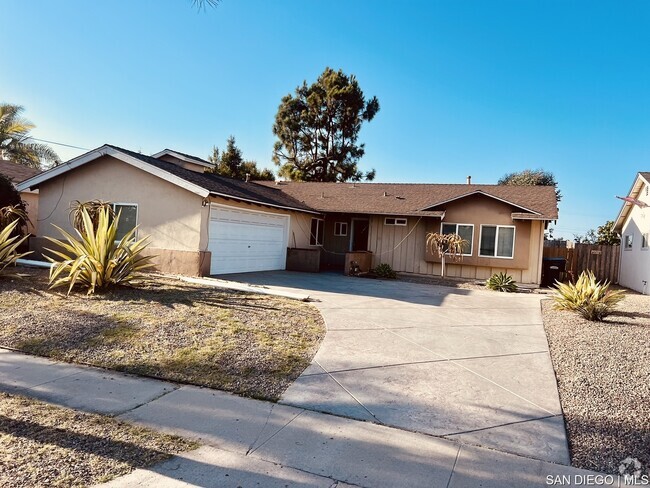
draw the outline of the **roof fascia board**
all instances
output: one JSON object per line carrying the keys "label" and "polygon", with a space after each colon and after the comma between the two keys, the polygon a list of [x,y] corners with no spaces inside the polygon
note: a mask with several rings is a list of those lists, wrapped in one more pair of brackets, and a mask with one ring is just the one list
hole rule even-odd
{"label": "roof fascia board", "polygon": [[18,189],[22,191],[38,185],[50,179],[61,175],[78,167],[88,163],[106,155],[111,156],[148,173],[158,177],[189,191],[203,197],[207,197],[210,193],[207,189],[194,184],[154,166],[124,153],[109,146],[103,146],[99,148],[53,168],[21,183]]}
{"label": "roof fascia board", "polygon": [[210,164],[193,158],[188,157],[169,149],[164,150],[150,156],[157,159],[161,156],[165,155],[169,155],[179,159],[186,162],[203,166],[209,168],[214,167]]}
{"label": "roof fascia board", "polygon": [[468,193],[440,202],[434,204],[421,210],[422,211],[427,211],[427,209],[448,203],[476,194],[480,194],[494,199],[518,208],[532,213],[536,215],[541,215],[540,213],[533,210],[514,203],[485,192],[481,190],[475,190]]}
{"label": "roof fascia board", "polygon": [[209,193],[211,196],[215,196],[254,204],[264,206],[286,210],[294,211],[312,214],[317,215],[321,215],[326,212],[319,212],[321,211],[302,209],[293,207],[285,206],[269,203],[262,202],[257,200],[243,198],[228,194],[213,191]]}
{"label": "roof fascia board", "polygon": [[[631,208],[632,203],[624,201],[622,205],[618,215],[615,221],[614,230],[621,230],[627,219],[629,212],[625,210]],[[641,182],[650,187],[650,183],[643,176],[639,171],[630,189],[627,193],[627,196],[634,198],[637,198],[633,194],[635,188],[639,182]]]}

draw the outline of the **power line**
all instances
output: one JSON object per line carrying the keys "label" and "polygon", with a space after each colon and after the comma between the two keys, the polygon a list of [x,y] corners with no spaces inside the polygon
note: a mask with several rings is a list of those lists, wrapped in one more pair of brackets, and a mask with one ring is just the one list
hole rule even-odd
{"label": "power line", "polygon": [[41,139],[30,136],[29,139],[50,144],[53,144],[70,148],[79,149],[79,150],[90,151],[90,149],[72,145],[57,142],[46,140]]}

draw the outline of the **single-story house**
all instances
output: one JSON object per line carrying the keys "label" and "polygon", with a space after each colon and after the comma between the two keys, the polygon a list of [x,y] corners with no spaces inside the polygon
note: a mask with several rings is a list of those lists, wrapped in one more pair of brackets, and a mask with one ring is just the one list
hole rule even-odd
{"label": "single-story house", "polygon": [[251,182],[235,180],[204,172],[207,161],[169,149],[149,157],[111,145],[105,145],[22,183],[20,189],[38,189],[40,193],[39,215],[41,234],[32,240],[32,248],[38,252],[43,246],[42,237],[58,235],[52,224],[71,229],[68,207],[72,201],[100,199],[112,202],[122,213],[120,234],[137,224],[139,236],[151,235],[150,253],[156,254],[160,270],[181,274],[200,275],[284,269],[342,269],[352,257],[367,256],[368,267],[387,262],[398,272],[440,274],[440,259],[426,250],[426,235],[430,232],[456,232],[468,240],[468,246],[461,262],[447,265],[447,275],[483,279],[498,271],[505,271],[522,283],[539,284],[541,276],[544,230],[549,221],[557,219],[557,202],[553,187],[528,187],[464,184],[299,183],[295,182]]}
{"label": "single-story house", "polygon": [[[8,160],[0,159],[0,173],[10,179],[15,187],[23,181],[40,173],[41,170],[18,164]],[[20,191],[21,198],[26,203],[26,209],[29,219],[27,231],[32,234],[36,234],[38,223],[37,217],[38,213],[38,190],[27,190]]]}
{"label": "single-story house", "polygon": [[650,172],[639,172],[636,177],[632,186],[625,199],[614,225],[614,230],[621,235],[621,253],[619,271],[619,284],[628,288],[644,293],[648,292],[650,280],[650,208]]}

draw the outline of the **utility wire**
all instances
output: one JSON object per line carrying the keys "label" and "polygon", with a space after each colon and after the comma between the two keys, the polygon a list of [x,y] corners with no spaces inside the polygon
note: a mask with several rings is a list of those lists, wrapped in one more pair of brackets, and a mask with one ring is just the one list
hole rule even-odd
{"label": "utility wire", "polygon": [[71,148],[87,151],[90,151],[90,149],[82,147],[67,144],[41,139],[30,136],[28,139],[31,139],[35,141],[42,142],[50,144],[53,144],[66,147]]}

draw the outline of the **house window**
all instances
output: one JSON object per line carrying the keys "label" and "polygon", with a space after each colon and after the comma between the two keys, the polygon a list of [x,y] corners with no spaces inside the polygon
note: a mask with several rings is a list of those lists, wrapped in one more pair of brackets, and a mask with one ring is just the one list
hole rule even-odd
{"label": "house window", "polygon": [[407,224],[407,219],[405,218],[398,218],[386,217],[385,219],[385,223],[383,224],[390,226],[406,226]]}
{"label": "house window", "polygon": [[323,246],[324,221],[322,219],[312,218],[311,223],[310,241],[310,245],[315,246]]}
{"label": "house window", "polygon": [[116,241],[119,241],[127,234],[137,226],[138,208],[138,204],[124,203],[113,203],[113,209],[116,216],[120,213],[120,217],[116,237]]}
{"label": "house window", "polygon": [[485,257],[508,258],[514,258],[515,227],[511,226],[483,225],[482,224],[481,228],[479,256]]}
{"label": "house window", "polygon": [[649,234],[647,233],[643,233],[641,237],[641,248],[643,249],[647,249],[650,247],[649,244]]}
{"label": "house window", "polygon": [[442,234],[457,234],[466,241],[463,247],[463,255],[471,256],[473,251],[473,234],[474,228],[473,224],[460,224],[442,223]]}
{"label": "house window", "polygon": [[335,224],[334,231],[334,235],[337,236],[347,236],[348,234],[348,223],[346,222],[336,222]]}
{"label": "house window", "polygon": [[624,236],[624,249],[627,250],[631,250],[633,245],[633,234],[628,234]]}

